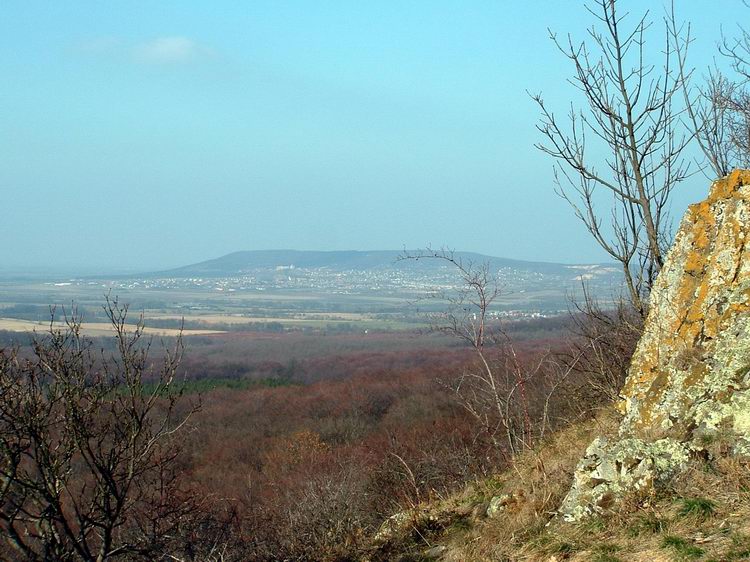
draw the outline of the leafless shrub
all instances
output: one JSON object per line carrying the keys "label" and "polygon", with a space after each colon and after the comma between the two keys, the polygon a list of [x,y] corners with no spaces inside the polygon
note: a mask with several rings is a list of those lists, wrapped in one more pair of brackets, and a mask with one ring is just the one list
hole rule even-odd
{"label": "leafless shrub", "polygon": [[101,562],[116,558],[153,559],[179,548],[173,542],[187,530],[201,506],[185,492],[175,474],[176,460],[179,450],[176,439],[196,408],[179,404],[175,381],[182,350],[182,338],[177,338],[174,348],[165,351],[161,365],[154,367],[149,360],[150,343],[143,340],[143,323],[126,327],[127,307],[107,298],[105,311],[114,330],[117,351],[111,356],[96,353],[81,332],[81,321],[74,311],[66,320],[66,329],[51,328],[46,337],[35,338],[32,357],[22,358],[15,349],[0,350],[0,531],[11,548],[3,555],[17,560],[80,560]]}
{"label": "leafless shrub", "polygon": [[473,366],[445,384],[455,396],[458,402],[476,421],[481,434],[490,439],[496,448],[506,451],[510,458],[525,449],[532,448],[537,438],[542,437],[549,426],[554,395],[567,380],[578,359],[569,364],[559,362],[555,354],[543,348],[522,357],[512,339],[502,328],[498,318],[493,319],[491,308],[499,293],[497,279],[486,262],[478,265],[463,260],[453,252],[443,249],[437,251],[429,249],[404,254],[401,259],[441,259],[455,268],[459,279],[458,289],[451,295],[442,295],[449,305],[445,311],[433,317],[434,329],[452,335],[468,344],[475,351],[476,360]]}
{"label": "leafless shrub", "polygon": [[579,382],[575,391],[584,402],[595,405],[618,400],[626,377],[631,358],[642,332],[643,320],[626,299],[616,299],[614,306],[604,309],[584,286],[583,300],[574,304],[575,308],[572,312],[573,332],[569,351],[560,357],[563,363],[571,366],[576,375]]}

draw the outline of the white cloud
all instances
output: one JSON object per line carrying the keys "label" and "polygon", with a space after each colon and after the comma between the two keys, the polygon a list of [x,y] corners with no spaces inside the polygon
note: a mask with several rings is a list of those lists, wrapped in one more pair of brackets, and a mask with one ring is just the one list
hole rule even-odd
{"label": "white cloud", "polygon": [[133,56],[137,62],[152,64],[180,64],[194,61],[209,56],[213,52],[190,38],[179,36],[161,37],[136,44],[132,50]]}
{"label": "white cloud", "polygon": [[83,56],[125,62],[154,65],[175,65],[191,63],[216,56],[215,50],[187,37],[181,36],[164,36],[138,42],[132,42],[120,37],[110,36],[104,36],[81,41],[71,46],[73,52]]}

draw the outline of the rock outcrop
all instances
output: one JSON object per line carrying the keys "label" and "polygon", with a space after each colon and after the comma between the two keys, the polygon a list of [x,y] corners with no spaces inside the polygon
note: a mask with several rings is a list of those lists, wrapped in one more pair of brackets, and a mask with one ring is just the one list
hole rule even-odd
{"label": "rock outcrop", "polygon": [[737,170],[713,183],[708,199],[690,207],[682,221],[673,245],[651,293],[649,313],[622,392],[620,439],[610,443],[600,437],[590,445],[576,471],[573,485],[561,508],[565,520],[575,520],[603,509],[628,490],[645,488],[670,477],[683,468],[691,456],[719,437],[730,443],[735,454],[750,455],[750,254],[746,251],[750,238],[750,171]]}

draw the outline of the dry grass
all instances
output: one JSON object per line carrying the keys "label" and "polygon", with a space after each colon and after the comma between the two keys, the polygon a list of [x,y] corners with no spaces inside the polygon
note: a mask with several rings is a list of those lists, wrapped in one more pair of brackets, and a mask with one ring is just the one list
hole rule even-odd
{"label": "dry grass", "polygon": [[321,313],[307,312],[284,316],[250,316],[235,314],[202,314],[192,313],[183,316],[171,314],[148,314],[148,320],[168,320],[179,321],[183,318],[187,321],[199,321],[208,324],[226,324],[233,325],[237,324],[279,322],[284,323],[327,322],[362,322],[372,320],[372,316],[361,313]]}
{"label": "dry grass", "polygon": [[[416,554],[437,544],[447,547],[440,560],[455,562],[474,562],[534,559],[536,541],[545,533],[545,529],[570,486],[574,469],[587,446],[595,435],[612,434],[616,429],[618,419],[613,409],[608,409],[592,420],[572,425],[558,432],[538,449],[519,456],[513,466],[501,474],[473,483],[459,494],[416,508],[417,520],[370,560],[412,560]],[[508,501],[505,511],[491,520],[485,517],[490,500],[497,496],[506,496]]]}
{"label": "dry grass", "polygon": [[[695,459],[690,468],[665,489],[628,497],[607,515],[591,518],[579,524],[567,524],[554,517],[554,513],[570,486],[573,470],[594,435],[612,435],[616,434],[617,418],[612,411],[603,412],[594,420],[571,426],[561,431],[538,451],[521,456],[509,471],[473,485],[462,493],[423,509],[435,519],[443,522],[441,532],[428,537],[429,544],[448,547],[440,559],[447,562],[532,561],[614,562],[639,561],[647,562],[694,560],[731,562],[750,559],[750,461],[724,455],[726,448],[719,447],[706,459]],[[510,498],[504,511],[490,520],[483,516],[490,498],[507,493]],[[400,558],[392,554],[391,560],[410,560],[415,558]]]}
{"label": "dry grass", "polygon": [[521,455],[507,472],[494,478],[495,491],[487,490],[488,495],[510,494],[512,498],[504,512],[495,518],[484,521],[476,530],[476,537],[470,542],[456,544],[450,560],[471,560],[482,561],[535,559],[535,554],[540,550],[559,551],[564,554],[570,549],[563,540],[556,544],[544,545],[547,527],[571,484],[573,472],[585,449],[595,435],[612,435],[616,430],[618,420],[613,410],[606,410],[594,419],[583,423],[575,424],[559,432],[550,440],[538,449]]}
{"label": "dry grass", "polygon": [[[50,322],[40,322],[8,318],[0,318],[0,330],[19,332],[36,332],[40,333],[47,332],[50,327]],[[82,323],[82,330],[84,334],[91,337],[104,336],[109,336],[114,334],[114,330],[110,323]],[[179,329],[144,327],[144,334],[148,335],[165,336],[176,336],[180,333]],[[186,329],[181,331],[183,336],[216,334],[225,332],[216,330],[202,329],[192,330]],[[57,322],[53,325],[57,329],[65,329],[64,323]]]}

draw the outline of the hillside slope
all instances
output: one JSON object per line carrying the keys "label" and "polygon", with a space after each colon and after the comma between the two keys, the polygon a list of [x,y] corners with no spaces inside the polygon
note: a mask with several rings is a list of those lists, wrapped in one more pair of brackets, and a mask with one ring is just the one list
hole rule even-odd
{"label": "hillside slope", "polygon": [[508,470],[469,485],[462,492],[421,505],[386,522],[372,543],[370,555],[363,559],[372,562],[398,561],[489,562],[543,561],[602,562],[736,561],[750,559],[750,475],[747,462],[726,454],[725,443],[713,443],[710,457],[693,460],[687,470],[663,487],[648,493],[628,495],[617,510],[573,524],[564,522],[556,511],[570,487],[577,462],[594,434],[615,436],[620,416],[610,407],[594,419],[573,424],[536,449],[520,456]]}
{"label": "hillside slope", "polygon": [[637,347],[633,353],[616,409],[612,404],[591,421],[575,423],[564,428],[551,440],[512,459],[509,471],[479,483],[462,496],[439,501],[389,521],[376,538],[373,560],[414,559],[414,555],[449,560],[590,560],[598,562],[676,560],[750,560],[750,316],[750,265],[745,252],[750,233],[750,170],[736,170],[712,183],[708,198],[689,207],[649,296],[649,309]]}
{"label": "hillside slope", "polygon": [[[440,269],[447,265],[441,260],[399,261],[404,252],[393,250],[371,251],[309,251],[287,250],[257,250],[234,252],[221,257],[161,272],[155,275],[180,277],[191,276],[223,276],[236,275],[251,271],[283,267],[308,268],[312,269],[325,268],[338,271],[351,270],[401,269],[426,268]],[[538,273],[559,275],[566,274],[573,276],[578,274],[582,268],[592,271],[612,273],[613,264],[587,264],[583,265],[517,260],[467,252],[456,252],[455,256],[460,259],[477,264],[488,263],[492,269],[502,269],[507,268]]]}

